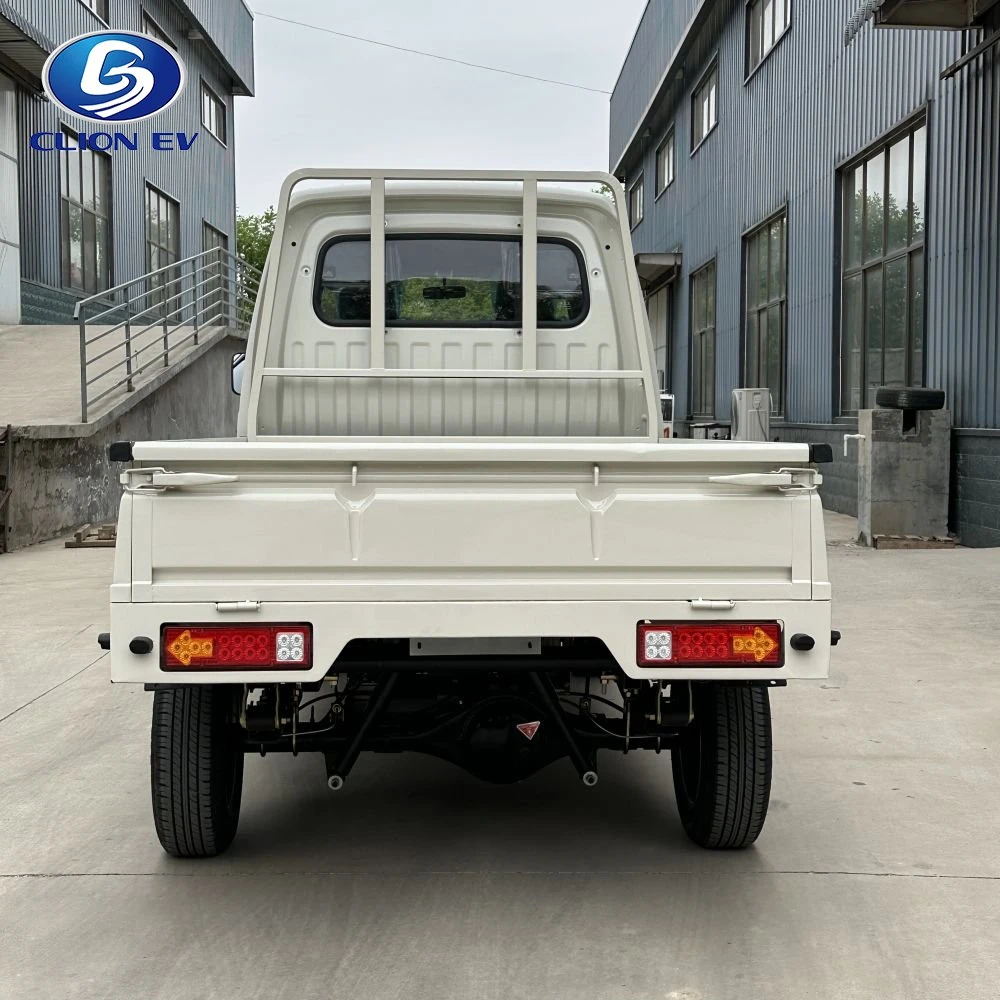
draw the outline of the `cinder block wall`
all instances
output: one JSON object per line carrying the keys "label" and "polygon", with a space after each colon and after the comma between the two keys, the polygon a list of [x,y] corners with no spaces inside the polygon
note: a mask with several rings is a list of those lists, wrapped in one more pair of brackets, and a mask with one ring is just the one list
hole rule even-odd
{"label": "cinder block wall", "polygon": [[15,434],[9,545],[10,550],[60,536],[83,524],[115,520],[121,495],[120,466],[110,466],[107,455],[108,443],[121,440],[150,440],[234,437],[238,399],[230,390],[231,355],[245,348],[245,341],[226,337],[204,355],[118,419],[86,437],[37,438]]}

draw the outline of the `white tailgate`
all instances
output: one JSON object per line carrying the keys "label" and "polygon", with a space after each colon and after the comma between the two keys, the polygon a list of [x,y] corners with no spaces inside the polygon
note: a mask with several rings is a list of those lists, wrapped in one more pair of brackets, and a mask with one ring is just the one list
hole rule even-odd
{"label": "white tailgate", "polygon": [[810,509],[814,494],[744,486],[675,484],[637,474],[634,483],[621,475],[606,483],[506,481],[500,470],[427,478],[416,468],[408,474],[384,475],[369,484],[331,481],[332,477],[300,476],[286,482],[243,473],[236,484],[132,495],[132,601],[145,602],[231,601],[744,599],[809,600],[812,596]]}

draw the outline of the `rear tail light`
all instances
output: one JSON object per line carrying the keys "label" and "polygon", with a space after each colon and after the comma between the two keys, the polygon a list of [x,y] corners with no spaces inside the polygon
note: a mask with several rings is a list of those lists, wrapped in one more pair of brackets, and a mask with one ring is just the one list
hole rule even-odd
{"label": "rear tail light", "polygon": [[692,666],[709,667],[740,666],[781,667],[784,661],[781,624],[777,622],[697,622],[693,623],[673,623],[639,624],[637,628],[637,662],[639,666],[654,667]]}
{"label": "rear tail light", "polygon": [[166,671],[230,670],[248,668],[280,670],[307,670],[312,666],[311,624],[223,625],[164,625],[161,634],[161,666]]}

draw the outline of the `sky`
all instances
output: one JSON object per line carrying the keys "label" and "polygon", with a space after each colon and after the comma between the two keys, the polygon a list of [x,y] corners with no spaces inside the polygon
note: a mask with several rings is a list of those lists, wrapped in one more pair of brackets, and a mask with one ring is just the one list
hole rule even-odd
{"label": "sky", "polygon": [[237,204],[240,214],[258,213],[276,201],[283,176],[300,167],[527,169],[608,169],[608,95],[522,79],[400,52],[261,17],[267,13],[385,42],[611,92],[646,0],[502,0],[366,0],[250,0],[255,19],[256,96],[236,99]]}

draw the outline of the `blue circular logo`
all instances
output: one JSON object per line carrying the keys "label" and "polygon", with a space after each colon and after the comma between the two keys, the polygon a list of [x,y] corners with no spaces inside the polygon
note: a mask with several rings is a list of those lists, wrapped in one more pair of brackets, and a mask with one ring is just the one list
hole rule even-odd
{"label": "blue circular logo", "polygon": [[153,38],[143,34],[125,31],[105,31],[78,36],[59,47],[47,58],[42,77],[45,91],[51,100],[66,112],[84,118],[107,123],[131,122],[148,118],[164,110],[175,101],[183,89],[185,81],[185,66],[174,50]]}

